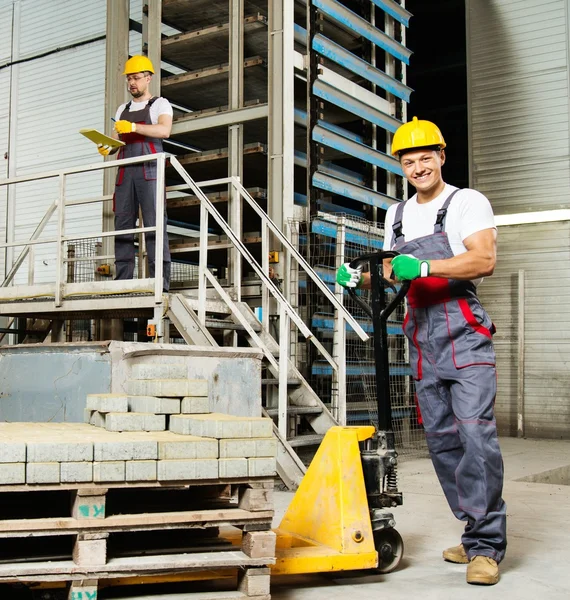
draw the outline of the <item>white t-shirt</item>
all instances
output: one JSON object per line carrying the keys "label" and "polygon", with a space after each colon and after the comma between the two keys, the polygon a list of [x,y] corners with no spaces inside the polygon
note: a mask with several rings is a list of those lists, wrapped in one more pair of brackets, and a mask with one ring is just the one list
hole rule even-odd
{"label": "white t-shirt", "polygon": [[[451,201],[447,213],[444,225],[454,256],[468,251],[462,241],[476,232],[495,227],[494,216],[490,202],[485,196],[476,190],[466,188],[460,190]],[[433,233],[438,211],[452,192],[459,188],[446,184],[442,193],[428,203],[421,204],[417,202],[417,194],[411,197],[404,207],[402,218],[402,232],[407,242]],[[385,220],[385,236],[383,250],[390,250],[393,236],[393,226],[397,205],[393,205],[388,208]],[[476,286],[480,283],[482,279],[472,280]]]}
{"label": "white t-shirt", "polygon": [[[151,124],[157,124],[159,116],[164,114],[173,116],[173,109],[170,103],[166,98],[158,97],[152,105],[150,109]],[[147,104],[149,100],[145,100],[142,102],[137,102],[133,99],[128,112],[135,112],[143,109]],[[120,120],[122,113],[128,103],[124,103],[119,106],[115,118],[116,121]]]}
{"label": "white t-shirt", "polygon": [[[465,239],[476,232],[495,227],[494,216],[490,202],[485,196],[476,190],[466,188],[460,190],[454,197],[449,205],[444,226],[454,255],[458,255],[467,251],[463,243]],[[405,204],[402,217],[402,232],[407,242],[433,233],[438,211],[452,192],[459,188],[446,184],[442,193],[428,203],[417,203],[417,193]],[[385,231],[384,250],[390,250],[393,236],[393,226],[397,205],[392,205],[387,212],[385,220]]]}

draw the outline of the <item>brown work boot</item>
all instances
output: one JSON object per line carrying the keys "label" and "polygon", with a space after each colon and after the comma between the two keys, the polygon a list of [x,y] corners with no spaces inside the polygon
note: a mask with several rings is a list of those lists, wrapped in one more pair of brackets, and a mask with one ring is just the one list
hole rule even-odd
{"label": "brown work boot", "polygon": [[469,563],[467,555],[462,544],[460,544],[457,546],[451,547],[443,551],[443,557],[446,561],[459,564],[465,564]]}
{"label": "brown work boot", "polygon": [[469,563],[467,569],[466,579],[467,583],[477,585],[493,585],[499,582],[499,570],[497,562],[490,557],[478,555],[473,557]]}

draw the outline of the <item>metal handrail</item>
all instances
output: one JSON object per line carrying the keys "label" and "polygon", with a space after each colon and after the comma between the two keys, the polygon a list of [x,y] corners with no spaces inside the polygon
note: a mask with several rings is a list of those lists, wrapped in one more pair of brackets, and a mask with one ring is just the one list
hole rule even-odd
{"label": "metal handrail", "polygon": [[[42,244],[57,243],[57,260],[55,301],[57,306],[61,306],[62,298],[63,267],[67,260],[63,255],[64,244],[69,241],[105,237],[112,237],[129,233],[155,232],[156,237],[154,290],[155,300],[157,304],[162,302],[163,259],[165,196],[165,176],[166,152],[149,155],[68,168],[36,174],[14,177],[0,180],[0,187],[33,181],[55,178],[59,178],[59,194],[57,199],[50,205],[33,233],[27,241],[0,243],[0,248],[24,247],[10,269],[0,287],[6,287],[11,283],[33,246]],[[65,207],[108,201],[109,197],[90,198],[81,202],[75,201],[67,202],[65,196],[66,177],[75,174],[142,163],[156,161],[157,165],[156,225],[154,226],[89,234],[65,236]],[[54,214],[58,215],[56,238],[39,239]]]}

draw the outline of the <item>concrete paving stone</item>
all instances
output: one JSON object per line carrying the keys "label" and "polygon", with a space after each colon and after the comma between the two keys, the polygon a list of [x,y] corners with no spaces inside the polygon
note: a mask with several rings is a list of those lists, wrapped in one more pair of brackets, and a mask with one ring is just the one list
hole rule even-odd
{"label": "concrete paving stone", "polygon": [[64,441],[44,442],[28,442],[27,447],[27,462],[31,463],[72,462],[93,461],[93,442],[80,442],[79,440],[71,442]]}
{"label": "concrete paving stone", "polygon": [[251,438],[249,439],[227,439],[219,440],[219,444],[220,458],[245,458],[268,457],[275,457],[277,453],[277,442],[276,438]]}
{"label": "concrete paving stone", "polygon": [[91,415],[89,423],[90,425],[104,429],[106,425],[106,413],[101,413],[97,411],[91,411]]}
{"label": "concrete paving stone", "polygon": [[248,477],[249,473],[248,466],[248,460],[245,458],[222,458],[218,460],[219,476],[221,478],[243,478]]}
{"label": "concrete paving stone", "polygon": [[126,481],[157,481],[157,461],[127,461],[125,466],[126,470]]}
{"label": "concrete paving stone", "polygon": [[0,444],[0,463],[13,463],[26,462],[26,444],[23,442],[4,442]]}
{"label": "concrete paving stone", "polygon": [[276,475],[276,471],[277,467],[275,458],[248,458],[248,477],[263,477]]}
{"label": "concrete paving stone", "polygon": [[186,379],[188,375],[188,367],[183,363],[170,363],[166,364],[146,363],[139,363],[132,366],[131,374],[133,379],[149,380],[150,379]]}
{"label": "concrete paving stone", "polygon": [[129,395],[140,396],[171,397],[183,398],[189,396],[208,396],[208,384],[207,380],[176,379],[154,379],[152,380],[127,380],[126,384],[126,388]]}
{"label": "concrete paving stone", "polygon": [[94,442],[94,461],[115,461],[138,460],[156,460],[158,457],[158,443],[154,440],[148,440],[134,441],[117,439],[113,441],[108,441]]}
{"label": "concrete paving stone", "polygon": [[20,462],[18,463],[4,463],[0,464],[0,485],[26,484],[26,466],[24,462]]}
{"label": "concrete paving stone", "polygon": [[181,405],[180,399],[176,398],[163,398],[151,396],[128,396],[128,406],[130,412],[162,414],[176,414],[180,413]]}
{"label": "concrete paving stone", "polygon": [[186,414],[204,414],[210,412],[210,404],[208,396],[189,396],[182,398],[180,412]]}
{"label": "concrete paving stone", "polygon": [[109,431],[127,431],[164,431],[166,427],[166,422],[165,415],[158,415],[146,413],[107,413],[105,423],[105,428]]}
{"label": "concrete paving stone", "polygon": [[26,483],[31,484],[39,484],[60,483],[60,462],[38,463],[32,463],[28,462],[26,466]]}
{"label": "concrete paving stone", "polygon": [[90,409],[85,408],[84,411],[84,417],[83,422],[87,424],[90,424],[91,420],[91,416],[93,411]]}
{"label": "concrete paving stone", "polygon": [[171,415],[169,429],[177,434],[186,434],[220,439],[227,438],[255,438],[272,437],[272,419],[260,417],[239,417],[218,413],[211,413],[202,415]]}
{"label": "concrete paving stone", "polygon": [[158,462],[158,481],[189,480],[218,479],[219,468],[217,459],[198,459],[196,460],[162,460]]}
{"label": "concrete paving stone", "polygon": [[205,459],[209,458],[218,459],[218,443],[215,439],[194,437],[188,436],[188,441],[158,441],[158,459],[163,460],[188,459]]}
{"label": "concrete paving stone", "polygon": [[87,394],[86,401],[86,408],[104,413],[115,412],[128,412],[128,398],[126,394]]}
{"label": "concrete paving stone", "polygon": [[126,480],[126,465],[125,461],[105,461],[99,462],[95,461],[93,464],[93,482],[122,482]]}
{"label": "concrete paving stone", "polygon": [[62,462],[60,465],[60,483],[68,483],[91,482],[93,481],[93,462]]}

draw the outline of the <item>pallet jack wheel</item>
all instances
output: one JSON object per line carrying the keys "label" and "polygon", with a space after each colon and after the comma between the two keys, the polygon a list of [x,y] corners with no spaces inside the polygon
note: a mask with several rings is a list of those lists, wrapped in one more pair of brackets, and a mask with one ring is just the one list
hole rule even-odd
{"label": "pallet jack wheel", "polygon": [[378,553],[378,563],[377,572],[384,574],[392,572],[399,564],[402,558],[404,550],[404,545],[403,540],[399,533],[393,528],[380,529],[374,533],[374,540],[375,548]]}

